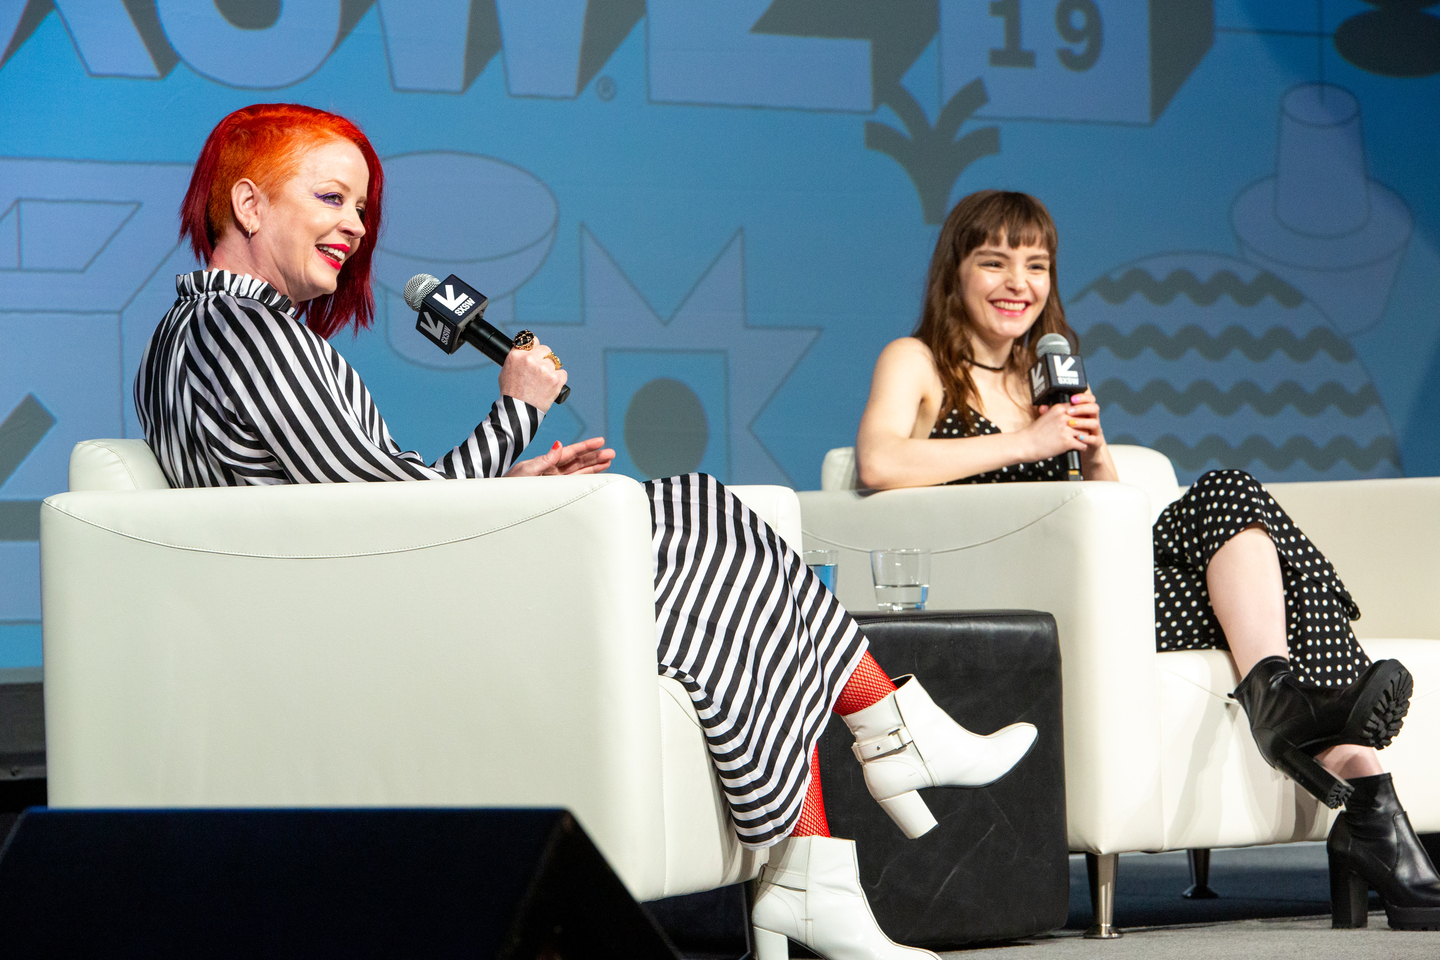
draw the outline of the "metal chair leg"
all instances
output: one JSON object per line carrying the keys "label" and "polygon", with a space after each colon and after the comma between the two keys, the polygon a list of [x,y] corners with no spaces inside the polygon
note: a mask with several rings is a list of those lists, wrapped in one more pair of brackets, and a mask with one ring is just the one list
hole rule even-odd
{"label": "metal chair leg", "polygon": [[1208,884],[1211,853],[1210,848],[1189,848],[1187,852],[1190,871],[1191,886],[1184,891],[1182,896],[1189,899],[1215,899],[1219,896]]}
{"label": "metal chair leg", "polygon": [[1116,882],[1118,870],[1118,854],[1098,855],[1086,852],[1086,864],[1089,881],[1093,920],[1092,926],[1086,930],[1084,937],[1088,939],[1114,939],[1122,936],[1121,931],[1114,926],[1114,913]]}

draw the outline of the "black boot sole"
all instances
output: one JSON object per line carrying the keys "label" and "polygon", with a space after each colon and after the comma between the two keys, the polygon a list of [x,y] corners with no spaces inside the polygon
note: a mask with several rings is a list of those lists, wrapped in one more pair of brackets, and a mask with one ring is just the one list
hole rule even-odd
{"label": "black boot sole", "polygon": [[1440,930],[1440,908],[1428,907],[1398,907],[1385,903],[1388,924],[1393,930]]}
{"label": "black boot sole", "polygon": [[1391,660],[1398,669],[1394,676],[1385,684],[1367,718],[1363,718],[1361,736],[1371,746],[1378,750],[1387,747],[1399,732],[1407,715],[1413,691],[1413,677],[1404,666]]}
{"label": "black boot sole", "polygon": [[1405,666],[1396,660],[1379,661],[1366,678],[1344,726],[1337,734],[1306,743],[1303,750],[1312,755],[1339,744],[1355,744],[1380,750],[1389,745],[1400,731],[1409,708],[1413,689],[1413,677]]}
{"label": "black boot sole", "polygon": [[1341,808],[1354,790],[1350,783],[1327,770],[1309,753],[1277,737],[1270,745],[1274,755],[1272,766],[1291,778],[1299,786],[1331,809]]}
{"label": "black boot sole", "polygon": [[[1360,929],[1368,926],[1369,886],[1366,880],[1341,864],[1332,856],[1330,862],[1330,875],[1332,906],[1332,929]],[[1389,927],[1398,930],[1417,930],[1421,931],[1440,930],[1440,907],[1410,907],[1394,906],[1385,901],[1381,895]]]}

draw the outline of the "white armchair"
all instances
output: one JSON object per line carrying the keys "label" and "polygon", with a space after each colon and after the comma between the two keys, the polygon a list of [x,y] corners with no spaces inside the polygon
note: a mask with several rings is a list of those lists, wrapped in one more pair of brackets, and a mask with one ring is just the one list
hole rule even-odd
{"label": "white armchair", "polygon": [[[1063,662],[1067,809],[1070,849],[1098,855],[1097,924],[1111,923],[1115,855],[1122,852],[1212,848],[1323,839],[1334,814],[1260,759],[1242,709],[1227,696],[1238,681],[1227,653],[1216,651],[1156,653],[1154,637],[1151,523],[1182,490],[1166,457],[1141,447],[1112,446],[1122,483],[1023,483],[857,492],[852,451],[832,449],[822,471],[822,491],[800,494],[806,548],[840,550],[837,594],[853,610],[875,609],[866,551],[889,546],[925,547],[933,552],[929,604],[933,609],[1028,608],[1053,612],[1059,628]],[[1402,736],[1381,755],[1418,832],[1440,831],[1440,771],[1432,758],[1440,735],[1440,610],[1427,593],[1440,578],[1440,478],[1269,484],[1272,494],[1336,566],[1365,615],[1353,627],[1372,658],[1397,657],[1414,673],[1416,686]]]}
{"label": "white armchair", "polygon": [[[564,806],[572,810],[638,900],[715,888],[755,876],[764,860],[737,843],[691,702],[678,683],[657,676],[649,506],[638,483],[619,476],[171,490],[144,442],[105,440],[78,444],[71,461],[71,491],[45,501],[41,533],[49,802],[56,807]],[[782,487],[731,488],[788,539],[800,541],[795,493]]]}

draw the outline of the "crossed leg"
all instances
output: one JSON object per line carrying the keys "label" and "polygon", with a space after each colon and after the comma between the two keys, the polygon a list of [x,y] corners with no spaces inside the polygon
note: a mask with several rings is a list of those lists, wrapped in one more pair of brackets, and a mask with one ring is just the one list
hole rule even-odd
{"label": "crossed leg", "polygon": [[[1239,675],[1245,677],[1259,660],[1272,656],[1289,657],[1284,586],[1277,551],[1264,527],[1256,522],[1239,532],[1216,551],[1206,570],[1206,582],[1212,608],[1223,629]],[[1347,780],[1384,773],[1374,748],[1350,744],[1341,744],[1327,749],[1316,756],[1320,763],[1337,776]]]}

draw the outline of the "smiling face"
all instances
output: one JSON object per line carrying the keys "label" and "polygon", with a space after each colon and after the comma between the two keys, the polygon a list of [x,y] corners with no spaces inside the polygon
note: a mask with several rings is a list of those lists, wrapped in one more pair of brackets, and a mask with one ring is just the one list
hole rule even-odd
{"label": "smiling face", "polygon": [[961,261],[959,272],[962,298],[974,335],[999,351],[1008,350],[1010,343],[1024,335],[1040,316],[1051,291],[1050,254],[1046,247],[1031,245],[1011,247],[1003,243],[987,242],[973,250]]}
{"label": "smiling face", "polygon": [[297,173],[273,192],[273,196],[261,194],[256,211],[253,254],[260,276],[297,304],[336,291],[340,270],[356,251],[365,233],[364,210],[369,179],[368,167],[359,148],[349,141],[328,141],[308,151],[301,160]]}

